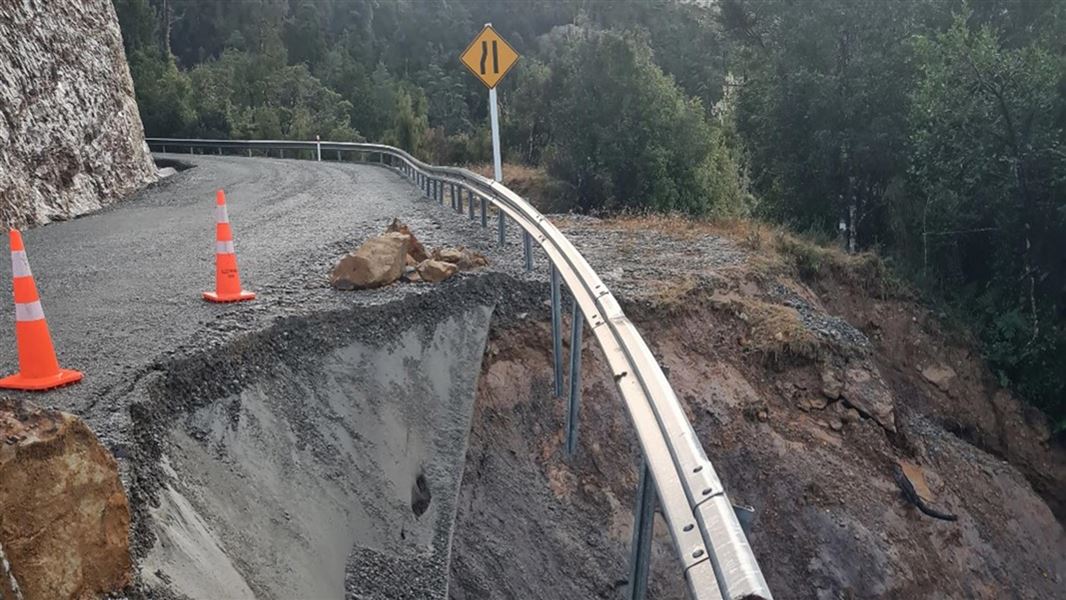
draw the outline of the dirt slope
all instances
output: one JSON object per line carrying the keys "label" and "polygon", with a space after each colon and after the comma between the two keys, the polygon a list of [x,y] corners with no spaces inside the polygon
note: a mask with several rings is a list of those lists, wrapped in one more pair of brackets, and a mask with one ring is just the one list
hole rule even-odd
{"label": "dirt slope", "polygon": [[[1054,598],[1066,591],[1066,540],[1061,521],[1066,459],[1041,418],[995,385],[967,342],[947,337],[932,317],[885,277],[874,261],[819,254],[815,261],[791,239],[758,231],[720,231],[672,222],[603,222],[577,218],[560,224],[616,292],[664,365],[732,499],[758,509],[751,541],[776,598]],[[616,597],[625,581],[638,453],[631,428],[598,350],[586,342],[579,456],[569,465],[561,457],[563,402],[550,397],[550,337],[544,314],[534,314],[527,322],[492,332],[483,365],[454,542],[452,597],[459,599],[514,597],[577,598]],[[652,598],[684,598],[681,576],[663,527],[659,527],[653,563]],[[959,517],[953,522],[929,518],[903,499],[893,473],[900,460],[919,476],[919,492],[936,508]]]}

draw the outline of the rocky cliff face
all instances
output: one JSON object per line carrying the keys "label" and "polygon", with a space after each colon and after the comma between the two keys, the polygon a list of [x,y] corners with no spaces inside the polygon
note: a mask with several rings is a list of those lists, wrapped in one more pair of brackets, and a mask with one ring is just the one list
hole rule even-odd
{"label": "rocky cliff face", "polygon": [[0,0],[0,224],[14,227],[61,220],[97,209],[126,195],[155,179],[155,168],[144,144],[144,135],[115,12],[111,0],[80,0],[71,3],[40,0]]}

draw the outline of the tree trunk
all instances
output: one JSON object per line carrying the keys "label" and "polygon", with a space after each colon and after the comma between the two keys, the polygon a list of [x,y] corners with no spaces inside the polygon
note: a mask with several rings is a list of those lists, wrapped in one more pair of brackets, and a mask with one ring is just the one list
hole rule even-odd
{"label": "tree trunk", "polygon": [[848,181],[848,188],[847,192],[848,200],[848,242],[847,249],[850,254],[855,254],[857,247],[857,201],[854,183],[854,176],[849,176]]}
{"label": "tree trunk", "polygon": [[162,48],[165,57],[171,56],[171,37],[172,15],[171,6],[169,0],[163,0],[161,13],[162,23]]}

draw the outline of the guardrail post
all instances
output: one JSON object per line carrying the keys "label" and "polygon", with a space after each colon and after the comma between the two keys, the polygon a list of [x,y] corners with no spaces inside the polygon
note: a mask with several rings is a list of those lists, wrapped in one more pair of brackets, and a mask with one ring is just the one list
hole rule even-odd
{"label": "guardrail post", "polygon": [[487,209],[488,201],[486,197],[481,197],[480,201],[481,215],[481,227],[486,229],[487,225]]}
{"label": "guardrail post", "polygon": [[498,243],[500,247],[505,245],[506,230],[505,215],[501,209],[498,213]]}
{"label": "guardrail post", "polygon": [[218,147],[218,155],[221,156],[222,156],[222,146]]}
{"label": "guardrail post", "polygon": [[450,193],[451,199],[451,206],[453,211],[457,210],[456,197],[456,188],[454,184],[449,184]]}
{"label": "guardrail post", "polygon": [[554,394],[556,398],[562,398],[563,378],[563,359],[562,346],[561,297],[560,276],[554,263],[550,263],[551,305],[551,329],[553,348]]}
{"label": "guardrail post", "polygon": [[280,159],[284,159],[284,149],[280,148],[279,149],[279,157]]}
{"label": "guardrail post", "polygon": [[468,190],[467,194],[468,216],[469,220],[475,220],[475,195],[472,190]]}
{"label": "guardrail post", "polygon": [[643,600],[646,596],[648,575],[651,556],[651,543],[653,536],[655,507],[657,499],[653,478],[646,460],[642,455],[638,488],[637,486],[634,511],[634,521],[629,568],[629,586],[626,600]]}
{"label": "guardrail post", "polygon": [[533,267],[532,243],[532,239],[528,232],[523,231],[523,246],[525,266],[526,272],[531,272]]}
{"label": "guardrail post", "polygon": [[189,150],[190,155],[194,155],[194,147],[190,145]]}
{"label": "guardrail post", "polygon": [[575,297],[573,301],[572,324],[570,350],[570,366],[569,391],[565,427],[565,454],[567,458],[573,457],[577,448],[577,438],[581,390],[581,359],[582,349],[583,315]]}
{"label": "guardrail post", "polygon": [[321,162],[322,158],[321,153],[321,145],[320,136],[316,134],[316,145],[317,161]]}

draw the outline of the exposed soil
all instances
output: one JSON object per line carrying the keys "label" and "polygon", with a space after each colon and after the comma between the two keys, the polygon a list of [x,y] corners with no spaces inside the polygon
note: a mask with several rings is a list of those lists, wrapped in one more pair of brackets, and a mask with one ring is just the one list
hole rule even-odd
{"label": "exposed soil", "polygon": [[[1066,534],[1052,510],[1061,510],[1064,456],[1039,415],[994,385],[971,345],[945,337],[933,319],[903,293],[889,294],[857,269],[827,270],[808,285],[801,280],[791,260],[760,232],[722,232],[691,225],[563,219],[560,225],[622,299],[624,308],[662,362],[733,502],[757,508],[751,543],[776,598],[1054,598],[1066,591]],[[586,342],[578,456],[568,464],[561,454],[564,401],[552,398],[550,330],[543,310],[534,322],[494,328],[484,360],[460,500],[452,567],[453,599],[513,597],[576,598],[617,596],[625,585],[638,452],[631,427],[596,345]],[[650,597],[684,598],[683,578],[663,527],[656,528]],[[959,517],[954,523],[930,518],[904,499],[892,474],[899,460],[918,464],[929,503]]]}

